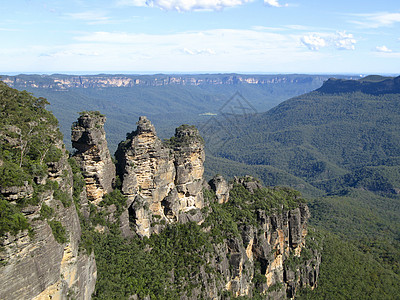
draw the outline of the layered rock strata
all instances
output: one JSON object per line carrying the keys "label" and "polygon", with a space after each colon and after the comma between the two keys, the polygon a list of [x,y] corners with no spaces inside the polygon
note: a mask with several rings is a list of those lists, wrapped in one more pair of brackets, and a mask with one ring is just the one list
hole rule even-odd
{"label": "layered rock strata", "polygon": [[112,191],[115,178],[115,166],[111,158],[107,144],[104,128],[104,124],[106,120],[106,117],[97,112],[83,112],[77,122],[73,124],[71,136],[72,146],[77,150],[74,155],[78,162],[79,162],[85,178],[87,198],[95,204],[99,203],[104,195]]}
{"label": "layered rock strata", "polygon": [[[129,217],[133,221],[136,233],[142,236],[148,236],[153,232],[159,232],[164,224],[178,221],[195,220],[199,222],[202,218],[199,211],[188,216],[184,213],[194,209],[200,210],[204,204],[202,192],[204,152],[203,144],[197,130],[193,127],[184,125],[176,129],[175,137],[164,143],[157,137],[154,127],[146,117],[140,117],[136,130],[127,135],[127,139],[119,144],[116,154],[116,158],[118,162],[117,170],[122,182],[122,192],[128,197]],[[121,220],[125,225],[128,220]]]}
{"label": "layered rock strata", "polygon": [[[213,299],[218,297],[218,289],[224,289],[230,292],[235,297],[241,296],[252,297],[256,290],[268,299],[280,299],[293,298],[299,286],[315,288],[322,256],[314,249],[310,249],[306,247],[307,224],[310,214],[306,204],[300,204],[297,208],[268,213],[260,208],[257,212],[257,224],[238,224],[240,236],[225,239],[223,243],[214,246],[214,255],[209,262],[223,277],[222,285],[218,287],[218,281],[203,278],[203,284],[207,285],[206,289]],[[235,179],[235,184],[241,184],[252,193],[261,186],[259,182],[245,178]],[[218,185],[211,185],[214,191],[218,191]],[[301,253],[306,250],[307,254]],[[215,177],[212,181],[216,182]],[[218,178],[217,182],[222,180]]]}

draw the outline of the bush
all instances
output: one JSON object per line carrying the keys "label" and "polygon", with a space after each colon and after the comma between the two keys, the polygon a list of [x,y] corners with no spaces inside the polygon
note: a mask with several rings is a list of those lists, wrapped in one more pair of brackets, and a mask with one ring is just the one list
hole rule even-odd
{"label": "bush", "polygon": [[48,221],[48,223],[50,226],[52,230],[53,235],[56,241],[61,244],[66,243],[68,240],[66,234],[66,230],[62,225],[60,221],[54,220],[50,220],[52,221]]}
{"label": "bush", "polygon": [[50,207],[44,203],[43,203],[41,208],[40,211],[40,215],[42,220],[51,218],[53,216],[54,210],[54,209]]}
{"label": "bush", "polygon": [[29,176],[24,171],[21,167],[15,163],[11,162],[5,161],[1,167],[0,168],[0,184],[2,187],[17,186],[23,186],[25,181],[26,181],[30,182],[31,180]]}
{"label": "bush", "polygon": [[70,197],[67,193],[60,190],[61,189],[57,189],[55,190],[53,195],[55,199],[61,201],[64,207],[68,207],[70,206],[72,202]]}
{"label": "bush", "polygon": [[17,210],[17,208],[6,200],[0,197],[0,236],[7,232],[9,232],[15,235],[19,232],[31,228],[25,216]]}

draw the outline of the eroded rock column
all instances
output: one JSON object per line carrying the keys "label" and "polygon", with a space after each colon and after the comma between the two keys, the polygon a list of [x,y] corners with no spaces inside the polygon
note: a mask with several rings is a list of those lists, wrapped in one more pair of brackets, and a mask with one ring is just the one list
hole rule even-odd
{"label": "eroded rock column", "polygon": [[84,112],[78,119],[78,121],[73,124],[71,136],[72,145],[77,151],[74,155],[80,164],[86,183],[86,189],[88,200],[95,204],[99,203],[104,195],[112,191],[115,178],[115,167],[112,161],[110,153],[107,144],[104,128],[106,117],[97,112]]}

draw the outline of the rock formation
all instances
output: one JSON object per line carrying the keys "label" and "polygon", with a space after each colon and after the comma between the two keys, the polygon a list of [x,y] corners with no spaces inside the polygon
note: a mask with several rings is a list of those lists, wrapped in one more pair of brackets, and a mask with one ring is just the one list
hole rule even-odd
{"label": "rock formation", "polygon": [[229,186],[226,180],[221,175],[217,175],[209,181],[209,184],[211,188],[215,192],[217,199],[220,204],[227,202],[229,199]]}
{"label": "rock formation", "polygon": [[104,195],[112,191],[115,178],[115,166],[112,161],[107,145],[105,136],[104,125],[106,117],[97,112],[83,112],[76,123],[73,124],[71,136],[72,145],[77,151],[74,155],[80,163],[85,176],[86,186],[87,198],[95,204],[99,203]]}
{"label": "rock formation", "polygon": [[[224,278],[224,286],[219,287],[231,291],[234,297],[243,296],[252,297],[256,289],[262,294],[267,294],[272,299],[279,299],[292,298],[299,287],[315,287],[321,260],[320,254],[314,250],[305,248],[305,240],[307,233],[307,221],[310,216],[307,204],[300,204],[297,208],[269,213],[261,209],[257,209],[257,224],[238,224],[240,236],[225,239],[223,243],[215,247],[215,255],[211,262]],[[262,187],[257,181],[248,176],[244,178],[235,178],[234,184],[241,184],[251,193]],[[303,251],[312,252],[307,259],[300,259]],[[217,297],[218,285],[215,285],[215,290],[211,289],[212,298]],[[215,177],[211,182],[220,182],[224,180],[219,175],[217,181]],[[218,190],[219,185],[211,185],[214,191]],[[295,257],[300,263],[293,263]]]}
{"label": "rock formation", "polygon": [[[186,211],[203,208],[203,197],[202,192],[204,152],[202,141],[196,128],[185,125],[177,128],[175,136],[164,144],[157,136],[154,127],[146,117],[140,117],[136,131],[127,135],[127,140],[119,144],[116,154],[116,158],[118,162],[117,170],[122,182],[122,191],[128,198],[129,214],[134,221],[135,231],[142,236],[148,236],[153,232],[157,232],[162,228],[161,224],[187,220]],[[154,216],[161,222],[153,222]],[[197,218],[199,222],[201,218],[199,214]],[[121,222],[126,223],[126,219]]]}

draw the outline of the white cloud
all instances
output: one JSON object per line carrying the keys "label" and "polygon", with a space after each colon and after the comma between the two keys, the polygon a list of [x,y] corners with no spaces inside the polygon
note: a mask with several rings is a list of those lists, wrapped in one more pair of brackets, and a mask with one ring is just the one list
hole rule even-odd
{"label": "white cloud", "polygon": [[327,33],[312,33],[301,37],[301,41],[305,46],[311,50],[316,51],[320,50],[321,48],[328,47],[333,47],[339,50],[355,50],[355,45],[357,41],[352,34],[349,34],[344,31],[342,32],[336,32],[335,34]]}
{"label": "white cloud", "polygon": [[320,49],[321,47],[325,47],[327,44],[326,40],[320,36],[319,36],[316,34],[311,34],[304,36],[301,38],[301,42],[311,50],[315,51]]}
{"label": "white cloud", "polygon": [[6,28],[1,28],[0,26],[0,31],[6,31],[11,32],[22,31],[20,29],[16,29]]}
{"label": "white cloud", "polygon": [[75,13],[71,13],[65,14],[75,20],[79,20],[86,21],[87,23],[92,25],[97,24],[103,24],[108,23],[110,22],[110,18],[106,16],[107,15],[103,12],[89,11],[85,12]]}
{"label": "white cloud", "polygon": [[392,50],[388,48],[386,48],[388,47],[384,45],[382,46],[378,46],[374,49],[378,52],[389,53],[393,52],[392,51]]}
{"label": "white cloud", "polygon": [[252,0],[121,0],[117,2],[119,5],[142,6],[156,7],[163,10],[172,11],[182,11],[211,10],[221,10],[225,8],[237,6],[254,1]]}
{"label": "white cloud", "polygon": [[292,30],[309,30],[310,28],[310,27],[302,25],[294,24],[292,25],[286,25],[285,27]]}
{"label": "white cloud", "polygon": [[[76,43],[71,50],[84,49],[86,53],[97,50],[98,56],[87,56],[83,65],[93,62],[93,68],[87,67],[87,69],[97,68],[95,62],[104,69],[125,70],[169,71],[174,70],[193,72],[194,71],[216,71],[220,72],[227,71],[240,71],[285,70],[285,66],[292,69],[295,62],[299,64],[303,61],[319,59],[322,55],[314,53],[304,52],[298,42],[300,36],[257,30],[218,29],[200,31],[191,31],[169,34],[139,34],[123,32],[104,32],[86,33],[75,37]],[[79,61],[83,60],[83,56],[76,56],[75,66],[79,65]],[[61,52],[62,55],[71,52]],[[67,56],[68,60],[73,59]]]}
{"label": "white cloud", "polygon": [[286,7],[289,5],[287,4],[281,4],[277,1],[279,0],[264,0],[264,4],[269,5],[267,6],[278,7]]}
{"label": "white cloud", "polygon": [[344,31],[342,32],[337,32],[336,37],[335,35],[332,39],[333,43],[337,49],[342,50],[355,50],[355,45],[357,41],[355,40],[353,35],[352,34],[348,34]]}
{"label": "white cloud", "polygon": [[396,13],[380,12],[381,13],[365,14],[356,14],[352,16],[360,17],[363,20],[359,21],[360,20],[351,21],[351,23],[354,23],[360,25],[361,27],[368,28],[388,27],[392,26],[396,23],[400,23],[400,13]]}

